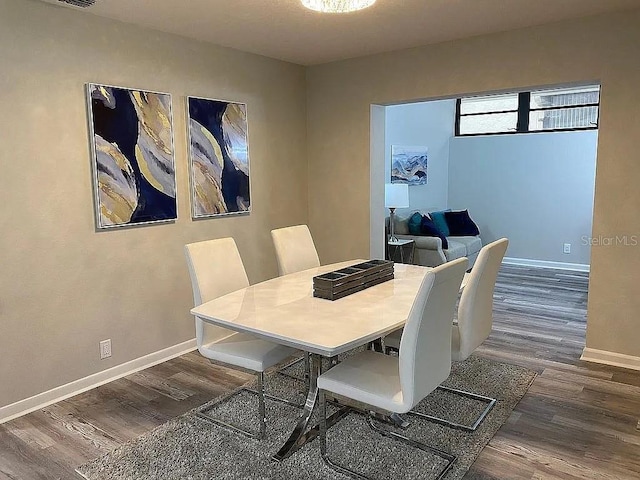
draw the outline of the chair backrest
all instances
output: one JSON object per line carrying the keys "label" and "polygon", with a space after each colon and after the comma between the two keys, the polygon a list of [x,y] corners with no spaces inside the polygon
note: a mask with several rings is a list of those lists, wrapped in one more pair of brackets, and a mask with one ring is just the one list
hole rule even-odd
{"label": "chair backrest", "polygon": [[464,360],[491,334],[493,315],[493,294],[498,273],[509,242],[505,237],[486,245],[480,251],[461,296],[458,308],[459,352],[455,355],[457,360]]}
{"label": "chair backrest", "polygon": [[[231,292],[247,287],[249,283],[244,266],[235,242],[233,238],[222,238],[194,243],[185,245],[185,252],[193,290],[194,304],[196,306]],[[230,335],[230,330],[208,324],[196,317],[196,337],[198,348],[202,345]]]}
{"label": "chair backrest", "polygon": [[280,276],[320,266],[320,263],[316,248],[307,225],[298,225],[272,230],[271,234],[274,245],[278,264],[279,274]]}
{"label": "chair backrest", "polygon": [[426,273],[413,304],[403,330],[399,352],[399,372],[404,404],[409,410],[430,393],[449,376],[451,365],[451,325],[456,302],[463,277],[468,265],[468,259],[464,257],[439,266]]}

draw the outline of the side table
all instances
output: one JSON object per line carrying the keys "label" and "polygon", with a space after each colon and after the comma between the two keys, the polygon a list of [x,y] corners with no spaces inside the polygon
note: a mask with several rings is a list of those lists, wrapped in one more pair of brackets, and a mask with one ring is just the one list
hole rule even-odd
{"label": "side table", "polygon": [[[394,258],[399,256],[399,262],[412,264],[414,255],[415,247],[415,241],[411,239],[397,239],[395,240],[388,240],[387,245],[389,260],[395,261]],[[405,262],[404,251],[405,253],[405,248],[409,249],[409,253],[407,262]]]}

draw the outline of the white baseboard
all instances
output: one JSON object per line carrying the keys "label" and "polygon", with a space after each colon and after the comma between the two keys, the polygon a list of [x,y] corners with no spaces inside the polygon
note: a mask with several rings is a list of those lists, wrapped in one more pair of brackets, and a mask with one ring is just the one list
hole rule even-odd
{"label": "white baseboard", "polygon": [[635,370],[640,370],[640,357],[623,354],[590,348],[584,347],[581,359],[582,360],[590,362],[603,364]]}
{"label": "white baseboard", "polygon": [[196,340],[193,339],[147,355],[74,381],[0,408],[0,424],[55,403],[104,384],[192,351],[196,348]]}
{"label": "white baseboard", "polygon": [[508,257],[504,257],[503,262],[505,264],[528,266],[532,267],[551,268],[556,269],[577,271],[586,272],[590,272],[590,265],[561,262],[549,261]]}

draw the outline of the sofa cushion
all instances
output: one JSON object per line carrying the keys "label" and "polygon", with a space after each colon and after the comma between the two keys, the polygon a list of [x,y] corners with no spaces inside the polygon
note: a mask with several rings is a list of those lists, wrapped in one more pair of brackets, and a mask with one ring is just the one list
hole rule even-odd
{"label": "sofa cushion", "polygon": [[449,228],[445,216],[445,212],[449,210],[444,210],[442,211],[438,211],[430,212],[430,216],[436,226],[445,236],[449,236]]}
{"label": "sofa cushion", "polygon": [[421,249],[437,250],[442,248],[442,243],[440,237],[420,236],[399,236],[399,238],[405,238],[414,240],[416,250]]}
{"label": "sofa cushion", "polygon": [[421,226],[420,230],[422,235],[428,236],[439,237],[442,242],[442,248],[447,250],[448,246],[448,242],[446,236],[438,229],[434,223],[427,215],[422,216]]}
{"label": "sofa cushion", "polygon": [[408,230],[411,235],[421,235],[421,228],[422,216],[419,212],[415,212],[408,220]]}
{"label": "sofa cushion", "polygon": [[453,242],[462,244],[466,247],[466,252],[465,256],[470,256],[480,251],[482,247],[482,242],[480,236],[458,236],[454,237],[448,237],[449,243],[453,243]]}
{"label": "sofa cushion", "polygon": [[477,226],[470,217],[467,210],[461,211],[445,211],[444,216],[449,229],[447,236],[470,236],[479,235],[479,230]]}
{"label": "sofa cushion", "polygon": [[448,249],[442,250],[448,262],[460,258],[467,256],[467,250],[465,244],[458,242],[456,238],[450,237],[448,244]]}

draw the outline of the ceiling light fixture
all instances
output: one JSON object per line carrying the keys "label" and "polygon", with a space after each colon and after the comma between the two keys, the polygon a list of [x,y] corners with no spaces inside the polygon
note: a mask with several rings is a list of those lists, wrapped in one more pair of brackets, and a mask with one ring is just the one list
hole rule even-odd
{"label": "ceiling light fixture", "polygon": [[304,6],[312,10],[328,13],[345,13],[360,10],[369,7],[374,4],[376,0],[301,0]]}

